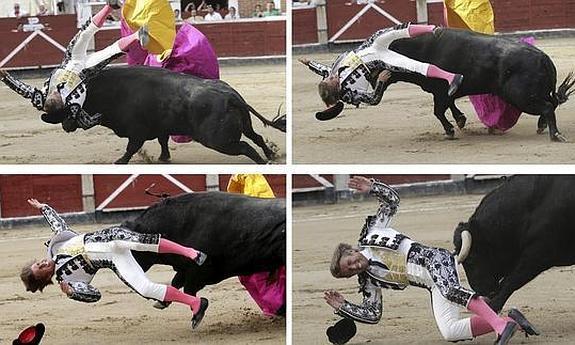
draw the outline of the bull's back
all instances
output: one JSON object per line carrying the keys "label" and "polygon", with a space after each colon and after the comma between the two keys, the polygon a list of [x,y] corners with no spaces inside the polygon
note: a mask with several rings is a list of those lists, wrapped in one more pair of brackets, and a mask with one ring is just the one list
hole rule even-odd
{"label": "bull's back", "polygon": [[542,238],[564,241],[570,247],[575,246],[575,211],[575,194],[571,192],[575,189],[575,176],[567,175],[518,175],[510,178],[497,188],[485,196],[470,219],[469,223],[473,233],[480,232],[482,240],[488,242],[493,246],[523,246],[528,243],[541,242]]}
{"label": "bull's back", "polygon": [[215,80],[207,80],[184,74],[172,72],[165,69],[139,66],[137,67],[119,67],[107,68],[90,80],[88,84],[89,91],[83,107],[90,113],[99,113],[103,114],[102,124],[114,130],[120,136],[130,136],[138,134],[148,139],[154,138],[157,133],[167,131],[171,134],[195,134],[195,125],[201,123],[203,117],[207,116],[214,110],[220,110],[213,107],[223,106],[223,98],[227,95],[233,95],[234,90],[223,81]]}
{"label": "bull's back", "polygon": [[[225,263],[227,272],[231,272],[260,267],[264,270],[285,264],[285,221],[285,204],[284,200],[253,198],[237,194],[214,192],[191,193],[165,199],[149,208],[132,222],[128,222],[130,228],[143,233],[160,233],[165,237],[179,243],[199,249],[206,252],[211,262],[216,264]],[[242,267],[247,264],[251,267]]]}
{"label": "bull's back", "polygon": [[[554,88],[554,78],[547,78],[546,74],[553,74],[555,69],[549,70],[548,65],[554,66],[548,56],[537,48],[523,43],[515,42],[507,38],[464,30],[445,28],[439,28],[436,33],[422,35],[415,38],[399,40],[392,43],[391,49],[416,60],[436,65],[450,72],[462,74],[468,80],[474,82],[462,84],[466,87],[472,87],[472,89],[462,91],[468,94],[487,91],[501,91],[495,89],[505,84],[505,78],[512,74],[534,76],[541,72],[545,73],[537,76],[534,80],[548,79]],[[546,66],[542,70],[540,66]]]}

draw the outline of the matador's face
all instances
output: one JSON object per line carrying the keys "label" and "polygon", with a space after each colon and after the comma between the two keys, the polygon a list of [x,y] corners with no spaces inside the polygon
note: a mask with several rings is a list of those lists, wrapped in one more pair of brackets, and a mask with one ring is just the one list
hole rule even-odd
{"label": "matador's face", "polygon": [[341,257],[340,262],[340,271],[343,277],[351,277],[367,270],[369,263],[368,259],[361,254],[358,250],[354,249],[350,249]]}
{"label": "matador's face", "polygon": [[49,259],[42,259],[32,264],[31,269],[33,274],[36,279],[45,281],[50,279],[54,273],[55,267],[55,262]]}

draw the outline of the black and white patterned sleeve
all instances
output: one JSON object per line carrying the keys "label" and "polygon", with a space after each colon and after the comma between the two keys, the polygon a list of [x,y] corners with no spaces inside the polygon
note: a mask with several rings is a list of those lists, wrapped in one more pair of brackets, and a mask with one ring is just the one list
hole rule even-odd
{"label": "black and white patterned sleeve", "polygon": [[322,64],[315,61],[310,61],[308,65],[309,69],[315,73],[325,78],[328,76],[331,70],[328,66]]}
{"label": "black and white patterned sleeve", "polygon": [[374,285],[363,273],[359,278],[360,284],[360,290],[363,294],[363,302],[360,304],[355,304],[346,300],[342,306],[335,313],[343,317],[352,319],[359,322],[371,324],[375,324],[379,322],[381,318],[383,310],[383,302],[381,288]]}
{"label": "black and white patterned sleeve", "polygon": [[359,104],[359,102],[371,105],[376,105],[380,103],[382,98],[383,94],[387,87],[386,83],[378,81],[375,89],[373,92],[369,92],[357,91],[355,95],[355,102]]}
{"label": "black and white patterned sleeve", "polygon": [[71,293],[67,295],[71,299],[82,302],[89,303],[97,302],[101,298],[101,294],[98,289],[86,283],[82,282],[64,282],[70,287]]}
{"label": "black and white patterned sleeve", "polygon": [[44,205],[41,209],[43,216],[50,226],[52,230],[56,234],[66,230],[71,230],[64,220],[60,216],[55,210],[48,205]]}
{"label": "black and white patterned sleeve", "polygon": [[10,74],[5,74],[7,75],[0,80],[5,84],[11,89],[27,99],[30,99],[34,107],[35,107],[39,110],[42,110],[44,105],[46,95],[40,90],[36,88],[21,81]]}
{"label": "black and white patterned sleeve", "polygon": [[371,194],[377,197],[381,205],[379,210],[378,215],[389,218],[393,216],[396,213],[400,203],[400,199],[399,195],[393,188],[382,182],[372,179],[370,194]]}

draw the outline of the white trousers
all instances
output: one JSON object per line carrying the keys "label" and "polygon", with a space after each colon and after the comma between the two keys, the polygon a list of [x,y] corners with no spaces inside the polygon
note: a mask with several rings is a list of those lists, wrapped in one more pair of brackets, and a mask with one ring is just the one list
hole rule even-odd
{"label": "white trousers", "polygon": [[132,241],[114,240],[109,242],[85,243],[85,249],[90,260],[108,260],[112,262],[114,271],[121,280],[139,294],[147,298],[163,301],[166,293],[167,285],[155,283],[149,280],[140,266],[131,254],[130,250],[155,252],[159,252],[159,244],[145,244]]}
{"label": "white trousers", "polygon": [[380,60],[390,65],[401,68],[424,75],[426,77],[429,64],[415,60],[390,50],[389,47],[394,40],[405,38],[409,38],[409,28],[397,30],[390,30],[381,34],[375,38],[372,44],[368,47],[355,53],[361,57],[364,62],[376,60]]}
{"label": "white trousers", "polygon": [[113,56],[122,52],[117,41],[105,48],[88,56],[87,53],[88,45],[96,33],[99,29],[92,21],[87,28],[79,32],[78,35],[77,40],[71,51],[71,59],[69,63],[72,70],[77,73],[80,73],[83,69],[92,67],[112,57]]}
{"label": "white trousers", "polygon": [[470,318],[461,319],[460,312],[461,307],[449,301],[444,297],[442,295],[438,288],[434,286],[431,290],[432,308],[435,320],[440,332],[446,341],[469,340],[473,338]]}

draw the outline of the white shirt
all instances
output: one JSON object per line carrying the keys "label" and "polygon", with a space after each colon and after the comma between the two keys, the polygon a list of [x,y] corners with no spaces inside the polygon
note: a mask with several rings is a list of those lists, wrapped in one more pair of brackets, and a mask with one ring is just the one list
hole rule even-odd
{"label": "white shirt", "polygon": [[14,10],[11,11],[8,16],[13,18],[18,17],[18,18],[26,16],[30,15],[29,14],[21,8],[20,9],[18,16],[16,14]]}
{"label": "white shirt", "polygon": [[206,14],[204,18],[207,21],[212,21],[221,20],[223,19],[219,13],[214,11],[212,14]]}
{"label": "white shirt", "polygon": [[238,13],[236,13],[232,18],[231,13],[229,13],[225,15],[224,19],[228,20],[231,19],[239,19],[240,17]]}

